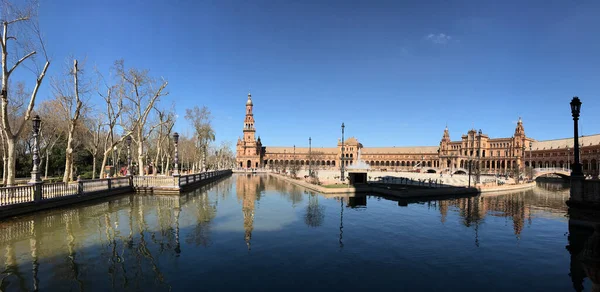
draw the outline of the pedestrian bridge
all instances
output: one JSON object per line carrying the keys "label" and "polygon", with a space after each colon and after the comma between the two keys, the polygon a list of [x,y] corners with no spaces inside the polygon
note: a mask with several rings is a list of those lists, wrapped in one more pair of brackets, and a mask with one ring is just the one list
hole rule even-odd
{"label": "pedestrian bridge", "polygon": [[571,173],[571,170],[566,168],[534,168],[533,171],[533,175],[532,179],[536,179],[538,177],[547,175],[551,175],[551,174],[560,176],[562,178],[569,178]]}

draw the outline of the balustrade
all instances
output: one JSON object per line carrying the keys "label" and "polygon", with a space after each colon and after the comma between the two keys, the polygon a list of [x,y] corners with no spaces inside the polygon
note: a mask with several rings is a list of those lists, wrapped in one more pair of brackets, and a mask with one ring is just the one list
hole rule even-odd
{"label": "balustrade", "polygon": [[[90,180],[82,180],[72,183],[45,183],[38,186],[41,188],[41,200],[53,199],[104,191],[115,189],[132,187],[131,180],[133,180],[133,187],[178,187],[219,176],[227,172],[227,170],[216,171],[184,175],[178,177],[168,176],[141,176],[113,178]],[[25,203],[34,202],[35,198],[34,195],[35,187],[31,185],[26,186],[0,187],[0,207]]]}
{"label": "balustrade", "polygon": [[61,182],[57,183],[42,184],[42,199],[49,199],[68,196],[77,195],[78,193],[78,188],[77,184],[68,184]]}
{"label": "balustrade", "polygon": [[15,186],[13,187],[8,187],[0,188],[0,206],[3,206],[28,202],[32,202],[34,199],[33,186]]}

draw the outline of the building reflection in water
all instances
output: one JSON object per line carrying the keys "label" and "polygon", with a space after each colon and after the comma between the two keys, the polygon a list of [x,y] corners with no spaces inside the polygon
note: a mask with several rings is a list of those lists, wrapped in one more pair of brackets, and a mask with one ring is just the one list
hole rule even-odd
{"label": "building reflection in water", "polygon": [[[217,204],[235,191],[243,215],[244,241],[250,251],[257,207],[266,190],[282,195],[293,207],[304,201],[304,223],[311,228],[323,228],[326,216],[337,217],[337,205],[328,204],[327,199],[298,187],[267,176],[255,175],[237,175],[232,178],[236,184],[233,191],[231,180],[224,183],[218,182],[181,196],[127,196],[108,202],[83,205],[77,208],[51,211],[0,223],[0,246],[3,250],[4,270],[0,276],[0,290],[35,290],[48,288],[47,283],[40,283],[40,279],[53,278],[53,284],[60,283],[68,290],[88,290],[92,284],[96,290],[102,288],[118,290],[127,289],[144,290],[147,286],[159,290],[169,290],[168,270],[163,271],[164,263],[189,252],[190,246],[211,246],[211,223],[217,215]],[[531,219],[540,209],[546,215],[563,217],[567,209],[565,203],[569,193],[553,184],[549,184],[533,192],[493,196],[482,196],[425,202],[430,208],[440,212],[440,221],[444,223],[456,214],[463,226],[473,229],[475,245],[479,246],[479,233],[487,216],[502,217],[512,220],[515,237],[519,238],[524,226],[531,223]],[[569,244],[567,248],[571,254],[571,278],[577,291],[582,291],[584,277],[589,277],[593,283],[598,283],[598,236],[592,236],[593,228],[575,229],[570,222]],[[339,202],[339,249],[344,248],[344,211],[365,210],[369,198],[365,196],[335,198],[333,202]],[[51,275],[40,278],[37,273],[52,266]],[[180,221],[193,223],[181,235]],[[100,268],[89,269],[92,259]],[[408,200],[398,200],[399,205],[413,203]],[[96,283],[91,279],[110,279],[105,284],[102,280]],[[208,188],[214,194],[209,197]]]}
{"label": "building reflection in water", "polygon": [[567,210],[565,202],[568,197],[568,189],[556,188],[556,185],[549,185],[545,189],[543,184],[541,188],[537,188],[533,191],[527,191],[516,193],[493,195],[481,195],[470,197],[426,202],[430,207],[439,210],[440,214],[440,221],[444,224],[447,220],[449,210],[457,211],[462,225],[474,229],[476,246],[479,242],[478,233],[480,226],[485,220],[486,216],[501,217],[511,219],[513,226],[515,238],[519,239],[524,227],[531,224],[532,220],[532,214],[536,212],[541,213],[548,214],[557,218],[563,218]]}
{"label": "building reflection in water", "polygon": [[252,232],[254,228],[255,204],[260,198],[265,189],[265,181],[264,183],[265,176],[252,174],[246,175],[236,175],[236,192],[238,200],[242,206],[244,236],[244,240],[249,251],[251,250],[251,246]]}

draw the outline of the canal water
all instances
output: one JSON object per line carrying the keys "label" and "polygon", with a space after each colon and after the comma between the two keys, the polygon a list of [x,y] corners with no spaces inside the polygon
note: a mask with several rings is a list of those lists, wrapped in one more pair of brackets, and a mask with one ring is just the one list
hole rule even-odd
{"label": "canal water", "polygon": [[262,175],[234,175],[182,196],[127,195],[88,204],[42,212],[0,222],[0,290],[5,291],[125,291],[459,291],[571,291],[582,285],[587,292],[592,288],[589,279],[571,279],[571,257],[568,250],[567,190],[556,184],[543,184],[534,190],[520,193],[427,201],[396,201],[375,196],[334,198],[317,194],[275,178]]}

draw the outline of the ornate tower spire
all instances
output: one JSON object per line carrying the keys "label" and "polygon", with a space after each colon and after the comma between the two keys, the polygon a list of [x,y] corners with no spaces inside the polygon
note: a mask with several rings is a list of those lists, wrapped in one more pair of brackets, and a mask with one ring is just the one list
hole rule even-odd
{"label": "ornate tower spire", "polygon": [[524,136],[524,134],[525,134],[523,125],[521,117],[519,117],[515,131],[514,137],[515,136]]}
{"label": "ornate tower spire", "polygon": [[449,131],[447,125],[446,125],[443,136],[442,141],[444,142],[448,142],[452,141],[450,139]]}
{"label": "ornate tower spire", "polygon": [[244,124],[244,130],[245,134],[244,136],[244,140],[247,141],[251,140],[254,141],[255,130],[254,125],[253,108],[253,104],[250,93],[248,93],[248,98],[246,104],[246,114]]}

